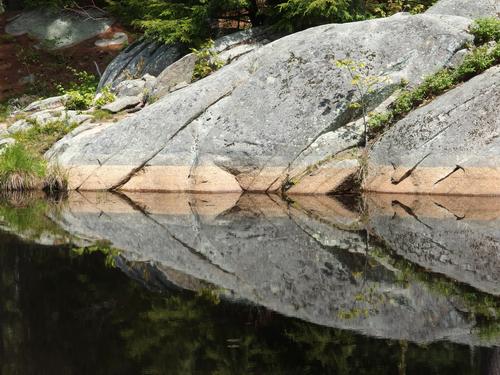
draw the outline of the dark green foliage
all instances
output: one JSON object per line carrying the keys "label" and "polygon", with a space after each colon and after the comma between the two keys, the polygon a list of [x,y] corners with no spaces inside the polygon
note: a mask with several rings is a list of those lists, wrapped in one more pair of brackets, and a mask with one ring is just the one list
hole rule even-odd
{"label": "dark green foliage", "polygon": [[[179,42],[192,47],[198,47],[208,39],[215,37],[221,32],[226,32],[236,27],[244,27],[249,25],[274,24],[279,28],[290,32],[321,24],[335,22],[346,22],[386,16],[403,11],[415,13],[423,11],[436,0],[264,0],[102,0],[96,4],[104,7],[123,22],[133,26],[143,32],[146,37],[164,43],[175,43]],[[85,0],[25,0],[24,5],[29,7],[42,6],[70,7],[87,5]]]}
{"label": "dark green foliage", "polygon": [[479,45],[492,41],[500,42],[500,19],[495,17],[489,17],[476,20],[472,27],[470,31],[475,37],[475,43]]}
{"label": "dark green foliage", "polygon": [[30,8],[39,7],[56,7],[60,8],[68,6],[74,5],[75,1],[71,0],[22,0],[23,6]]}
{"label": "dark green foliage", "polygon": [[118,16],[124,21],[143,31],[146,37],[165,43],[174,43],[179,42],[189,45],[198,46],[212,36],[216,30],[213,24],[219,17],[234,12],[242,12],[251,7],[252,1],[246,0],[187,0],[183,1],[175,0],[171,1],[155,0],[148,1],[136,0],[107,0],[109,11]]}

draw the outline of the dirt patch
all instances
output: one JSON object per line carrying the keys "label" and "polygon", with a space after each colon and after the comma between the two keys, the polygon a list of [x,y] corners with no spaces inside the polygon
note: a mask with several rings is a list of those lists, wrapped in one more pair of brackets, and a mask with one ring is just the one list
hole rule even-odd
{"label": "dirt patch", "polygon": [[[97,76],[97,65],[102,73],[113,58],[120,52],[122,46],[103,48],[95,47],[94,42],[98,39],[111,37],[115,31],[127,32],[118,24],[113,25],[107,32],[72,47],[55,51],[47,51],[34,48],[38,42],[25,35],[17,37],[13,37],[5,33],[5,27],[7,20],[16,15],[15,11],[0,15],[0,101],[25,94],[39,96],[49,96],[57,94],[56,86],[60,84],[65,85],[75,79],[69,67],[81,71],[87,71]],[[134,38],[129,34],[129,42]]]}

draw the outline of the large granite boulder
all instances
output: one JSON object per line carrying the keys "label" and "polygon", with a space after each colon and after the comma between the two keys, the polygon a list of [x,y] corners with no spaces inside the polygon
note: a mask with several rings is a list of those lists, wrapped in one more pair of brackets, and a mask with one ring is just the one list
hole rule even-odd
{"label": "large granite boulder", "polygon": [[427,10],[427,13],[432,14],[444,14],[461,16],[474,19],[482,17],[493,16],[498,16],[500,13],[500,1],[496,0],[441,0]]}
{"label": "large granite boulder", "polygon": [[23,12],[8,24],[5,28],[6,33],[16,36],[26,34],[40,41],[40,46],[49,49],[58,49],[73,46],[83,41],[94,37],[106,31],[113,24],[113,20],[101,12],[95,9],[83,10],[81,14],[74,12],[49,8],[39,8],[32,10]]}
{"label": "large granite boulder", "polygon": [[368,173],[365,183],[365,189],[371,191],[398,193],[451,194],[474,195],[500,195],[500,118],[497,111],[500,106],[500,67],[496,66],[411,113],[388,130],[369,152]]}
{"label": "large granite boulder", "polygon": [[[335,60],[348,58],[369,63],[371,75],[386,77],[370,98],[370,106],[374,108],[385,101],[400,85],[401,79],[417,85],[425,76],[443,67],[472,37],[467,31],[471,20],[456,16],[399,14],[389,18],[346,24],[325,25],[287,36],[248,54],[210,76],[172,93],[128,119],[94,133],[81,133],[76,137],[67,137],[54,146],[47,156],[69,170],[69,184],[72,189],[104,190],[109,189],[169,191],[274,191],[301,183],[300,178],[308,168],[330,162],[337,156],[363,142],[363,130],[356,121],[362,115],[350,105],[354,100],[355,91],[348,73],[334,64]],[[343,176],[322,187],[322,192],[330,193],[352,176]],[[345,165],[336,163],[332,167],[332,176]],[[389,43],[395,35],[399,35],[397,43]],[[307,184],[299,192],[308,193]],[[353,163],[346,163],[346,167],[352,169]]]}

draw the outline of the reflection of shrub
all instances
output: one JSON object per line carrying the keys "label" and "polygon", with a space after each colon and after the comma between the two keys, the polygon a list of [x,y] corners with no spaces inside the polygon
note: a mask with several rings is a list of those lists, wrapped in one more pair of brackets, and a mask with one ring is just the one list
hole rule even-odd
{"label": "reflection of shrub", "polygon": [[51,215],[58,215],[61,204],[51,200],[41,199],[41,196],[34,193],[19,192],[19,193],[12,192],[8,193],[4,192],[0,194],[0,221],[11,231],[31,240],[36,240],[49,233],[57,237],[62,240],[68,237],[67,233],[63,230],[48,217]]}

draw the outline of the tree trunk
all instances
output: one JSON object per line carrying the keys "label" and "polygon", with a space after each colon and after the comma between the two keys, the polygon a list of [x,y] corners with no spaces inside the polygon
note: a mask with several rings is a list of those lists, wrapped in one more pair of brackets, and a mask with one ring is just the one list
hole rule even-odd
{"label": "tree trunk", "polygon": [[249,17],[253,27],[258,26],[262,24],[262,18],[259,14],[259,8],[257,2],[257,0],[250,0],[250,5],[248,9]]}
{"label": "tree trunk", "polygon": [[3,0],[0,0],[0,14],[4,13],[5,12],[5,8],[3,2]]}

